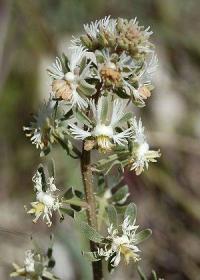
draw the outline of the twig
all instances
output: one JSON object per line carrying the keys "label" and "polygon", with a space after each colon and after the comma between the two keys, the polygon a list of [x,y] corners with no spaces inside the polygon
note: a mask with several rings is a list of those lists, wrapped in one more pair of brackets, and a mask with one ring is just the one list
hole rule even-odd
{"label": "twig", "polygon": [[[93,180],[93,176],[90,161],[90,152],[84,150],[84,142],[83,144],[82,154],[81,161],[81,169],[82,175],[85,194],[87,204],[88,204],[87,212],[88,224],[92,227],[96,229],[97,229],[96,205],[95,194],[94,196]],[[92,263],[93,271],[93,279],[96,280],[101,280],[102,278],[102,265],[101,261],[97,261],[99,262],[94,262]],[[96,251],[96,247],[95,243],[91,242],[90,241],[90,245],[91,251]]]}

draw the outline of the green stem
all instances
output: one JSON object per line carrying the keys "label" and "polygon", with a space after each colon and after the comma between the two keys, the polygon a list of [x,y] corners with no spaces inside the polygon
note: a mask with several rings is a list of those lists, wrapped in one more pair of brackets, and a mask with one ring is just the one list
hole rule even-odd
{"label": "green stem", "polygon": [[[84,150],[84,142],[83,145],[81,160],[81,169],[86,201],[88,205],[87,211],[87,215],[88,223],[91,227],[97,229],[96,205],[95,195],[94,194],[93,181],[93,177],[91,165],[90,160],[90,152]],[[96,280],[100,280],[103,278],[102,271],[102,263],[103,262],[99,261],[98,262],[94,262],[92,263],[93,273],[93,279]],[[96,245],[94,242],[90,242],[90,247],[91,251],[95,251],[97,250]]]}

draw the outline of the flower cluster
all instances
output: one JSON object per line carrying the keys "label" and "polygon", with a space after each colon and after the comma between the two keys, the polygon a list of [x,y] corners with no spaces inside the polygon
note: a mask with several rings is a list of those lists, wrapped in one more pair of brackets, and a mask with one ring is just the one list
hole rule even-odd
{"label": "flower cluster", "polygon": [[[68,152],[70,149],[71,141],[75,139],[83,141],[84,148],[89,151],[96,148],[99,152],[116,152],[117,149],[127,149],[130,145],[131,140],[135,153],[131,157],[129,164],[132,163],[131,169],[140,174],[144,167],[148,167],[148,162],[152,161],[160,155],[149,150],[149,146],[146,142],[145,138],[139,142],[134,139],[134,134],[137,129],[135,121],[130,121],[133,117],[132,110],[129,110],[130,101],[137,106],[141,107],[145,105],[145,101],[151,95],[152,85],[152,78],[157,66],[157,58],[153,50],[153,45],[149,42],[149,38],[152,32],[139,25],[137,20],[112,19],[108,16],[103,19],[84,25],[85,34],[78,39],[74,40],[73,45],[69,48],[68,55],[64,55],[56,58],[55,63],[49,67],[48,71],[52,84],[52,91],[50,99],[41,109],[30,126],[23,128],[31,139],[32,143],[42,150],[47,150],[55,142],[60,143]],[[59,118],[57,112],[59,108],[63,108],[69,109],[66,114],[64,109]]]}
{"label": "flower cluster", "polygon": [[140,259],[138,252],[140,251],[138,247],[136,245],[137,238],[136,237],[136,232],[139,226],[135,225],[135,221],[131,224],[130,219],[127,215],[121,226],[121,232],[120,234],[119,230],[114,228],[112,224],[109,226],[108,231],[108,235],[106,238],[106,243],[103,248],[98,248],[98,256],[106,258],[105,259],[105,260],[110,262],[113,267],[114,267],[118,266],[120,262],[122,257],[123,257],[127,265],[129,263],[131,259],[135,262],[138,262]]}
{"label": "flower cluster", "polygon": [[35,224],[42,215],[44,221],[45,219],[47,224],[50,227],[52,223],[51,219],[53,212],[59,211],[59,210],[62,205],[61,199],[59,199],[59,197],[55,195],[55,192],[58,191],[54,183],[54,178],[52,177],[48,178],[46,184],[43,180],[41,172],[37,171],[33,177],[34,189],[36,192],[36,201],[31,203],[32,208],[26,213],[36,215],[33,221]]}
{"label": "flower cluster", "polygon": [[85,24],[84,27],[86,34],[81,36],[80,39],[73,40],[76,45],[81,43],[85,46],[90,50],[105,48],[109,47],[110,48],[117,49],[117,51],[128,51],[135,57],[139,59],[147,53],[152,52],[152,45],[149,41],[149,37],[153,34],[149,27],[145,29],[144,27],[139,25],[137,18],[129,20],[124,19],[120,18],[116,19],[112,19],[108,16],[98,21],[92,22],[89,24]]}
{"label": "flower cluster", "polygon": [[35,252],[34,250],[27,250],[25,253],[24,263],[22,267],[13,262],[13,266],[15,270],[15,271],[10,274],[11,277],[23,277],[27,280],[40,280],[45,279],[54,280],[58,279],[52,272],[52,267],[54,266],[55,262],[52,258],[52,256],[43,255],[43,254]]}
{"label": "flower cluster", "polygon": [[147,229],[137,232],[139,227],[136,223],[136,218],[137,208],[135,204],[131,203],[126,206],[126,207],[123,219],[121,223],[118,223],[117,207],[110,205],[107,208],[107,218],[108,224],[107,229],[108,235],[104,237],[97,231],[89,226],[86,226],[85,223],[76,218],[78,223],[81,227],[83,232],[92,241],[98,243],[96,251],[90,252],[85,252],[83,253],[89,257],[91,261],[98,261],[104,259],[107,263],[109,271],[115,268],[123,261],[127,264],[129,264],[131,260],[136,264],[140,259],[140,250],[138,246],[139,244],[149,238],[151,234],[151,230]]}

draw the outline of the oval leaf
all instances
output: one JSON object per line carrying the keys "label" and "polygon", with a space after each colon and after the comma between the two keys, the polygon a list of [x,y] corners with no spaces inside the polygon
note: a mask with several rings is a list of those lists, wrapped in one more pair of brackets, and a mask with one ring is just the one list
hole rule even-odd
{"label": "oval leaf", "polygon": [[133,223],[136,218],[137,212],[137,208],[135,204],[134,203],[130,203],[127,207],[125,213],[125,219],[128,215],[129,216],[130,222],[131,223]]}
{"label": "oval leaf", "polygon": [[147,239],[151,236],[152,232],[150,229],[146,229],[141,231],[135,235],[135,241],[136,239],[135,243],[136,245],[142,242]]}
{"label": "oval leaf", "polygon": [[139,265],[137,268],[137,270],[141,280],[147,280],[147,278],[140,267]]}
{"label": "oval leaf", "polygon": [[120,204],[123,204],[128,196],[129,196],[129,190],[127,185],[125,185],[121,187],[114,193],[112,198],[114,199],[112,200]]}
{"label": "oval leaf", "polygon": [[101,243],[104,238],[104,237],[93,228],[90,226],[85,222],[83,222],[78,219],[77,218],[76,222],[79,227],[81,231],[84,235],[86,237],[90,240],[97,243]]}
{"label": "oval leaf", "polygon": [[107,207],[107,213],[110,224],[112,224],[114,227],[115,228],[119,227],[118,226],[118,221],[117,212],[114,206],[110,205]]}

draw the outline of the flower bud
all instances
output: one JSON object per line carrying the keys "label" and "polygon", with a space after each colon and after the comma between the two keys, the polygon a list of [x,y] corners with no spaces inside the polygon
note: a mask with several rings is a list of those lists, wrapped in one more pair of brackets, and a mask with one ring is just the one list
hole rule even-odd
{"label": "flower bud", "polygon": [[110,44],[109,43],[104,33],[105,32],[101,32],[98,37],[98,41],[99,43],[102,47],[106,47]]}

